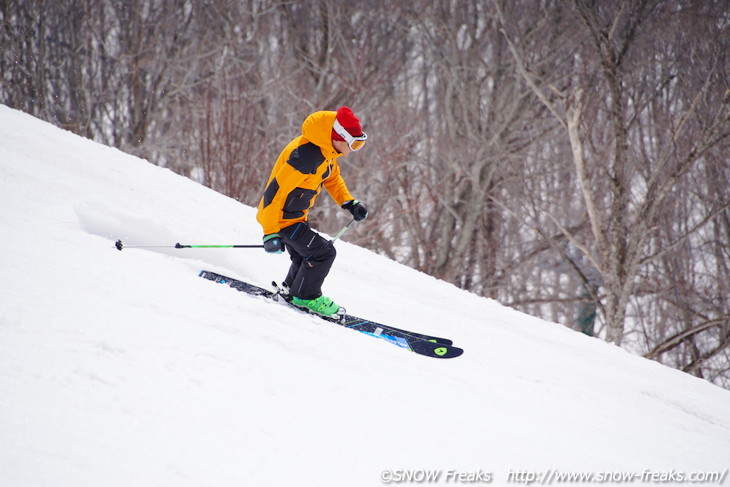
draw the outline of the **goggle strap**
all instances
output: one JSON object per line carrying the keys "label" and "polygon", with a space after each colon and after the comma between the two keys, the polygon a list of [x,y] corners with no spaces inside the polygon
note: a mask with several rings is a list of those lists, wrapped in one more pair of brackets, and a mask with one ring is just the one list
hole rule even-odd
{"label": "goggle strap", "polygon": [[361,136],[356,137],[352,135],[341,125],[339,121],[335,118],[333,126],[334,131],[346,140],[346,142],[351,149],[354,142],[358,140],[363,142],[367,140],[367,136],[364,132]]}

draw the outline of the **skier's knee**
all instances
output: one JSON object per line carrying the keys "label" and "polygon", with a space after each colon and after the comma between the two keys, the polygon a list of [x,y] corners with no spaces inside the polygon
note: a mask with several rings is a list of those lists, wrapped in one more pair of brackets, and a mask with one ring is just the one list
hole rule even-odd
{"label": "skier's knee", "polygon": [[320,252],[315,257],[316,260],[320,262],[332,262],[336,257],[337,252],[334,246],[329,241],[328,244],[322,248]]}

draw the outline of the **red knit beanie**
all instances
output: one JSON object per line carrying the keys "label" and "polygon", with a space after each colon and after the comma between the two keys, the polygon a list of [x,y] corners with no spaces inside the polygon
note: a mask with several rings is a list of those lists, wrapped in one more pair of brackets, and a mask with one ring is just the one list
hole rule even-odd
{"label": "red knit beanie", "polygon": [[[338,109],[336,117],[337,120],[348,133],[354,137],[362,136],[363,132],[359,119],[357,118],[349,107],[343,106]],[[344,141],[344,139],[332,129],[332,140]]]}

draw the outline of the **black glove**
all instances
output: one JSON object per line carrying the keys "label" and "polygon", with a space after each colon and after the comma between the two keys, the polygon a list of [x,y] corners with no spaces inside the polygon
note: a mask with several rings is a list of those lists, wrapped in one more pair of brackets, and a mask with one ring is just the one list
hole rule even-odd
{"label": "black glove", "polygon": [[360,221],[365,220],[368,216],[368,211],[366,207],[361,203],[357,200],[351,200],[342,204],[342,208],[349,211],[353,216],[356,221]]}
{"label": "black glove", "polygon": [[263,237],[264,249],[267,253],[274,253],[279,254],[283,252],[284,247],[283,242],[280,237],[278,233],[268,234]]}

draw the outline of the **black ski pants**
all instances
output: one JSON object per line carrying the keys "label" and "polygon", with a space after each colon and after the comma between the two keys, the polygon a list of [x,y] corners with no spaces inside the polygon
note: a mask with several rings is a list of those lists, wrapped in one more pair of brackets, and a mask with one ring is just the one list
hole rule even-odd
{"label": "black ski pants", "polygon": [[282,229],[278,232],[283,241],[291,259],[291,265],[284,283],[289,286],[291,295],[303,299],[315,299],[322,295],[321,287],[336,257],[336,251],[333,243],[312,230],[306,222],[300,222]]}

